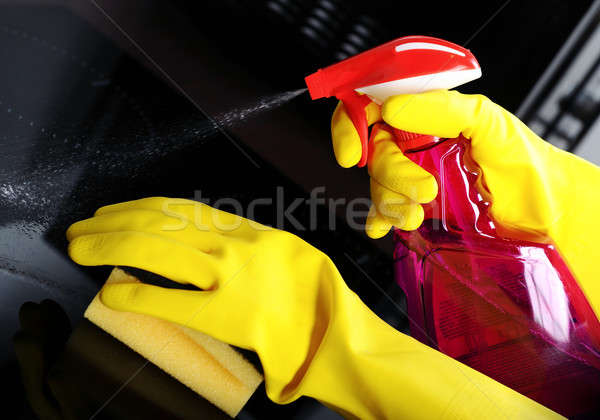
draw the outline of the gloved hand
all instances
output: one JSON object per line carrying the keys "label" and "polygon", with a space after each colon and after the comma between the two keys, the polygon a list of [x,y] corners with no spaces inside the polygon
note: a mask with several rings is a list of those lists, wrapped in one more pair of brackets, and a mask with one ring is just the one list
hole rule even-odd
{"label": "gloved hand", "polygon": [[[470,155],[481,171],[479,192],[491,202],[490,213],[499,228],[529,233],[534,236],[551,239],[567,262],[596,314],[600,316],[600,270],[595,262],[598,253],[596,241],[600,234],[600,224],[594,219],[600,210],[600,198],[596,192],[600,186],[600,168],[578,157],[554,147],[540,138],[517,118],[482,95],[464,95],[458,92],[441,90],[420,94],[400,95],[389,98],[378,111],[374,103],[366,108],[370,124],[382,119],[393,127],[410,132],[452,138],[461,134],[470,140]],[[392,225],[405,230],[417,229],[422,220],[404,211],[435,198],[432,190],[435,180],[423,170],[419,172],[394,144],[392,134],[380,129],[370,149],[369,169],[373,205],[367,223],[367,233],[374,238],[386,235]],[[339,164],[347,168],[357,163],[360,156],[360,144],[356,131],[341,104],[333,114],[332,125],[333,145]],[[411,203],[394,207],[395,213],[389,210],[391,204],[399,200]],[[415,223],[406,223],[407,218]]]}
{"label": "gloved hand", "polygon": [[485,376],[395,330],[372,313],[346,285],[331,260],[324,254],[295,236],[192,201],[161,198],[149,198],[100,208],[93,218],[75,223],[68,229],[69,253],[75,262],[85,265],[125,265],[152,271],[179,283],[195,285],[204,290],[181,290],[142,284],[106,285],[99,296],[112,309],[144,313],[194,328],[225,342],[257,352],[264,369],[267,393],[274,402],[288,403],[303,395],[314,397],[346,415],[361,418],[507,418],[548,418],[557,414]]}
{"label": "gloved hand", "polygon": [[[423,220],[424,214],[421,204],[429,202],[436,197],[438,186],[434,177],[409,159],[399,150],[391,134],[385,130],[379,130],[369,146],[368,169],[370,177],[372,203],[367,220],[366,231],[371,238],[383,237],[394,226],[406,230],[413,230],[419,227]],[[331,125],[333,145],[336,158],[339,164],[344,167],[355,166],[361,158],[362,148],[359,136],[341,101],[334,112]],[[374,103],[370,103],[365,109],[369,126],[381,120],[380,107]]]}

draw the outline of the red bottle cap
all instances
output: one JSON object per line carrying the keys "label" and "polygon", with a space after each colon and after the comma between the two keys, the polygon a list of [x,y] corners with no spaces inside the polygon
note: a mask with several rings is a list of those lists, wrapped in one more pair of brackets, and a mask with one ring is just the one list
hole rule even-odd
{"label": "red bottle cap", "polygon": [[442,140],[441,138],[434,136],[415,133],[405,131],[394,128],[392,128],[396,141],[397,145],[401,148],[402,151],[410,151],[422,149],[426,148],[435,144]]}

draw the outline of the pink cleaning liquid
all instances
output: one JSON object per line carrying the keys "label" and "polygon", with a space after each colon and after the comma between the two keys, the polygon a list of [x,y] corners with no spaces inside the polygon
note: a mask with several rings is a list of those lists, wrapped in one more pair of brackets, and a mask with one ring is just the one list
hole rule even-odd
{"label": "pink cleaning liquid", "polygon": [[555,247],[547,238],[534,238],[518,232],[507,233],[488,216],[489,203],[484,200],[475,187],[478,177],[477,167],[468,160],[468,141],[463,138],[442,140],[429,137],[435,144],[406,150],[407,142],[397,141],[408,157],[435,176],[439,186],[438,198],[425,206],[425,221],[419,229],[411,232],[395,230],[395,277],[407,296],[411,335],[429,345],[556,411],[570,417],[600,412],[600,325],[582,291]]}

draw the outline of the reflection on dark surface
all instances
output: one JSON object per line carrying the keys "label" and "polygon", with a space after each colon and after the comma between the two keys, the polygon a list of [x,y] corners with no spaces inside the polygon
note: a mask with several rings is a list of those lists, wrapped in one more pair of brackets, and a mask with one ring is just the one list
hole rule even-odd
{"label": "reflection on dark surface", "polygon": [[[88,24],[61,8],[0,5],[0,139],[0,293],[4,317],[0,344],[4,349],[2,362],[4,376],[13,383],[8,410],[30,416],[19,377],[11,337],[18,329],[18,309],[23,302],[52,298],[63,307],[76,328],[72,341],[80,336],[82,312],[108,274],[108,268],[81,268],[71,263],[66,256],[65,230],[74,221],[88,217],[101,205],[155,195],[192,198],[199,195],[214,200],[224,197],[236,198],[244,205],[256,197],[275,197],[279,186],[283,187],[285,205],[306,194],[250,152],[258,167],[220,133],[182,97],[92,29]],[[315,232],[294,231],[330,255],[337,263],[349,284],[375,309],[394,324],[405,328],[403,317],[371,284],[365,284],[362,275],[344,256],[344,252],[360,261],[373,278],[393,293],[398,293],[392,282],[390,261],[357,234],[338,224],[336,232],[328,231],[329,214],[324,208],[319,210],[319,226]],[[275,207],[259,206],[254,217],[264,223],[275,224]],[[316,410],[315,402],[301,400],[287,409],[290,414]],[[120,384],[105,384],[99,370],[93,370],[85,379],[115,391]],[[309,208],[301,204],[293,215],[308,227]],[[56,397],[51,396],[48,407],[56,409]],[[266,404],[253,402],[260,409]],[[29,347],[30,355],[38,351]],[[89,410],[90,406],[76,409]]]}

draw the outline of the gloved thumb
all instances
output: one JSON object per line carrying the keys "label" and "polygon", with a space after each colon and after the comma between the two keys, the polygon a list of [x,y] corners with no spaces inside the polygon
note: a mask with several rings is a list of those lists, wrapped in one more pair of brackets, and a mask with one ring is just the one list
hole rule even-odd
{"label": "gloved thumb", "polygon": [[457,138],[461,132],[466,138],[471,138],[482,113],[481,111],[487,103],[491,103],[484,95],[465,95],[455,91],[437,90],[419,94],[404,94],[391,97],[383,104],[381,112],[384,121],[394,127],[405,131],[447,138]]}
{"label": "gloved thumb", "polygon": [[[360,161],[362,154],[362,147],[359,135],[342,102],[340,100],[333,114],[331,122],[331,130],[333,147],[337,162],[341,167],[348,168],[354,166]],[[372,101],[365,109],[368,124],[371,125],[381,120],[380,107]]]}
{"label": "gloved thumb", "polygon": [[99,295],[101,302],[108,307],[115,310],[139,313],[159,318],[192,328],[198,320],[202,311],[210,299],[211,291],[194,291],[178,289],[164,288],[152,285],[136,283],[122,283],[118,284],[108,284],[103,287]]}

